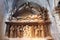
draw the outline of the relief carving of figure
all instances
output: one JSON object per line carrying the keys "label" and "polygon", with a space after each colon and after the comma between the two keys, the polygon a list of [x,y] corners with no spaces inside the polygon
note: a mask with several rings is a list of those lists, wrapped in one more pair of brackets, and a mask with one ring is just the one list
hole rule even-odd
{"label": "relief carving of figure", "polygon": [[10,31],[10,37],[12,38],[14,35],[14,28],[15,27],[11,26]]}

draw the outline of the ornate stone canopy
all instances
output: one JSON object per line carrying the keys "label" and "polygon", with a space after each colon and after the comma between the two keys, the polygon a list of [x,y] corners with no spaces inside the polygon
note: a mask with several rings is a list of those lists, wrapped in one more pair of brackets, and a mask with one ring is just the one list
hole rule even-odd
{"label": "ornate stone canopy", "polygon": [[[35,18],[33,17],[38,18],[41,16],[44,20],[46,20],[48,19],[48,12],[47,8],[45,8],[41,6],[36,3],[30,2],[26,3],[23,4],[19,7],[14,10],[12,16],[13,17],[17,19],[25,19],[23,18],[27,19],[27,17],[32,18],[32,17]],[[12,19],[13,19],[13,18],[12,17]]]}
{"label": "ornate stone canopy", "polygon": [[13,13],[10,18],[12,19],[8,22],[4,22],[7,24],[7,28],[9,29],[6,30],[6,34],[9,38],[13,38],[17,37],[22,38],[22,37],[31,38],[36,38],[34,37],[42,38],[40,37],[45,38],[46,36],[47,40],[52,40],[52,39],[49,29],[50,26],[49,26],[51,22],[50,21],[47,8],[45,8],[37,4],[32,2],[27,2],[29,3],[25,3],[23,4],[19,7],[12,11]]}

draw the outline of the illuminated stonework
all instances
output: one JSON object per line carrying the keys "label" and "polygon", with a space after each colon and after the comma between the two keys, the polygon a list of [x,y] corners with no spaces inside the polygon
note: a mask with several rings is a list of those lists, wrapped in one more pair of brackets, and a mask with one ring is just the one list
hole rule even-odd
{"label": "illuminated stonework", "polygon": [[[9,17],[10,21],[6,22],[7,26],[6,24],[7,27],[6,30],[7,28],[6,32],[6,36],[8,36],[10,38],[18,38],[16,37],[22,38],[47,38],[47,40],[52,40],[52,37],[50,33],[50,24],[51,24],[48,14],[48,10],[45,8],[35,4],[34,5],[30,3],[26,4],[26,2],[22,7],[24,8],[20,9],[21,7],[17,10],[14,11],[16,12],[12,12],[15,14],[11,15],[11,17]],[[38,40],[38,39],[34,39],[37,40]],[[41,39],[39,39],[39,40],[40,40]]]}

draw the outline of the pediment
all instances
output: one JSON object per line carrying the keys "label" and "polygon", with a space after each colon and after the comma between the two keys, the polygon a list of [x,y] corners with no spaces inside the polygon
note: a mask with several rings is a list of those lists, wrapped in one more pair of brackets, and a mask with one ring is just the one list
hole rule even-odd
{"label": "pediment", "polygon": [[49,18],[48,13],[48,12],[47,8],[45,8],[37,4],[32,2],[27,2],[29,3],[24,3],[23,5],[18,8],[17,7],[14,13],[13,11],[12,20],[16,20],[15,19],[22,21],[20,20],[25,21],[39,21],[48,20],[48,16]]}
{"label": "pediment", "polygon": [[16,8],[15,13],[14,11],[13,17],[22,16],[27,15],[25,14],[30,14],[28,15],[33,14],[39,14],[44,12],[48,12],[47,9],[41,6],[36,3],[30,2],[22,4],[19,8]]}

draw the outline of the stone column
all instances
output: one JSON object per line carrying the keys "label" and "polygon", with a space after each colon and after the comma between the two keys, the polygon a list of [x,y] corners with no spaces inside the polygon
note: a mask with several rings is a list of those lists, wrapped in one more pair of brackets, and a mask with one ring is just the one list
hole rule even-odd
{"label": "stone column", "polygon": [[4,38],[4,23],[3,18],[4,20],[4,13],[5,15],[4,10],[4,0],[0,0],[0,40],[3,40]]}

